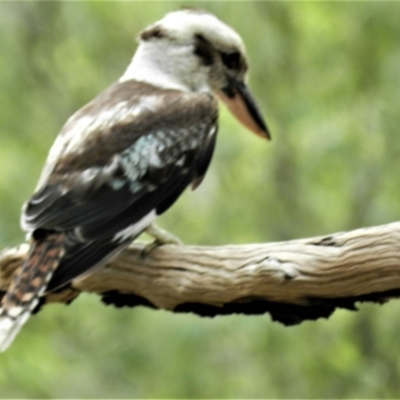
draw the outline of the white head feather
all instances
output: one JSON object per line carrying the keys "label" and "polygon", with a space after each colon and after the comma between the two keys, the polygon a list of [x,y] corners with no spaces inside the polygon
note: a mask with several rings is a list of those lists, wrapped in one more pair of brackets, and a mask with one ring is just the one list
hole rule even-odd
{"label": "white head feather", "polygon": [[[201,65],[198,58],[194,53],[195,42],[196,36],[200,35],[210,43],[216,49],[227,52],[236,50],[246,58],[246,52],[242,39],[235,31],[212,14],[200,10],[186,9],[169,13],[162,19],[146,28],[139,37],[139,46],[128,68],[119,81],[124,81],[132,79],[145,82],[165,88],[170,88],[188,91],[211,91],[209,82],[210,68]],[[147,32],[153,32],[158,29],[160,33],[160,38],[145,40],[143,38]]]}
{"label": "white head feather", "polygon": [[201,10],[186,9],[169,13],[162,19],[154,25],[158,25],[168,31],[169,35],[179,42],[190,44],[193,40],[194,35],[201,34],[218,48],[226,49],[231,48],[239,50],[245,54],[245,48],[242,39],[235,31],[212,14]]}

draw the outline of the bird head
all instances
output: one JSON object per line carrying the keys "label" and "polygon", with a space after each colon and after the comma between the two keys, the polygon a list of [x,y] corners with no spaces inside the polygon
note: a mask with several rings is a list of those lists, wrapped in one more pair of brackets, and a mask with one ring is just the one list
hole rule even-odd
{"label": "bird head", "polygon": [[169,13],[162,19],[143,30],[138,36],[139,46],[131,63],[121,80],[135,79],[165,88],[176,89],[193,92],[213,92],[223,102],[237,119],[251,131],[264,138],[270,139],[270,134],[262,116],[246,84],[246,77],[248,69],[248,64],[245,46],[240,36],[230,27],[208,12],[196,9],[185,9]]}

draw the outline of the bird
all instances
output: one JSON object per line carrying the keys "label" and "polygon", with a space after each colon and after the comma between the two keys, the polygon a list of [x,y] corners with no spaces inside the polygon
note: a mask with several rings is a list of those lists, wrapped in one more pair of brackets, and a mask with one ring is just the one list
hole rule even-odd
{"label": "bird", "polygon": [[[167,210],[188,186],[195,189],[200,185],[209,166],[216,143],[219,102],[224,103],[231,112],[248,130],[265,139],[270,139],[270,133],[255,101],[246,84],[248,60],[244,43],[237,32],[209,11],[192,8],[187,8],[167,13],[164,17],[141,31],[138,36],[138,47],[128,67],[119,79],[71,116],[63,126],[50,150],[37,185],[30,199],[22,206],[21,225],[30,239],[30,248],[27,256],[2,299],[0,313],[0,351],[8,348],[43,296],[85,277],[115,257],[144,231],[151,229],[156,218]],[[153,232],[153,236],[162,243],[162,239]]]}

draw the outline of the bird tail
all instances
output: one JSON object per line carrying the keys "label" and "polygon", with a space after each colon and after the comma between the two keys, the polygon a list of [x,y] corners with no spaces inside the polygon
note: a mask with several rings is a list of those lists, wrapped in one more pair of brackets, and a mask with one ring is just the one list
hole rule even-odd
{"label": "bird tail", "polygon": [[21,269],[14,278],[8,290],[2,299],[0,311],[0,351],[4,351],[8,348],[23,325],[27,320],[39,302],[40,297],[44,292],[63,254],[63,247],[64,235],[60,233],[52,233],[41,239],[34,239],[27,257]]}

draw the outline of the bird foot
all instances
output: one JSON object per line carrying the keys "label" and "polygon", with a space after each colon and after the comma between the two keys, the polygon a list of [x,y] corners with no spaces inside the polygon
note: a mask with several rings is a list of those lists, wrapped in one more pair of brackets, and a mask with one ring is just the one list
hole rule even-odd
{"label": "bird foot", "polygon": [[152,223],[145,231],[148,235],[152,236],[155,240],[144,247],[141,252],[141,255],[143,258],[147,256],[155,249],[162,245],[167,244],[182,245],[183,243],[178,237],[167,231]]}

